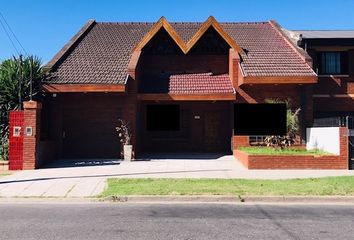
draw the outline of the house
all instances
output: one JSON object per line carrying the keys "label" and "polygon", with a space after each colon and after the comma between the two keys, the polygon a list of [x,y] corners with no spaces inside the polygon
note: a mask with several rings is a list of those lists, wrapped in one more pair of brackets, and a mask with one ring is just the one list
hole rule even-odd
{"label": "house", "polygon": [[354,128],[353,122],[354,116],[354,31],[336,31],[332,30],[318,31],[311,31],[296,31],[298,38],[298,45],[304,49],[309,54],[313,60],[313,68],[318,75],[318,84],[313,85],[314,117],[314,126],[332,125],[337,126],[349,125],[350,128]]}
{"label": "house", "polygon": [[[274,21],[238,23],[232,22],[220,23],[211,16],[203,23],[190,22],[170,23],[163,17],[155,23],[144,23],[140,22],[122,23],[98,22],[90,19],[82,28],[45,67],[48,73],[44,85],[45,97],[41,104],[26,103],[33,117],[35,126],[31,150],[36,153],[23,158],[30,168],[36,167],[41,161],[51,158],[116,158],[120,156],[121,148],[115,129],[119,118],[126,119],[130,124],[132,132],[132,142],[136,156],[146,152],[167,151],[208,151],[229,153],[243,138],[236,138],[233,133],[234,104],[249,104],[264,103],[266,99],[289,99],[293,108],[301,108],[300,125],[303,139],[306,127],[312,126],[314,119],[340,111],[341,116],[354,111],[353,95],[353,65],[337,70],[336,59],[346,59],[342,63],[353,61],[353,49],[344,54],[325,54],[325,50],[332,51],[335,43],[335,51],[346,51],[353,48],[352,41],[342,40],[343,46],[336,45],[336,40],[326,41],[321,45],[321,39],[308,37],[312,32],[289,32]],[[322,56],[318,62],[316,50]],[[262,116],[258,117],[254,122],[262,121]]]}

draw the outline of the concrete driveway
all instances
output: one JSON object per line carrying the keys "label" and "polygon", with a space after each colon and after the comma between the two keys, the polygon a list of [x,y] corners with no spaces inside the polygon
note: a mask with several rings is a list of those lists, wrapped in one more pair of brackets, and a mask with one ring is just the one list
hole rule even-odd
{"label": "concrete driveway", "polygon": [[302,178],[334,176],[354,175],[354,171],[342,170],[248,170],[230,155],[220,155],[216,154],[200,155],[178,155],[174,154],[169,156],[155,156],[151,155],[138,161],[128,162],[122,162],[118,160],[59,160],[41,169],[36,170],[20,171],[8,176],[0,177],[0,197],[91,197],[97,195],[103,191],[106,185],[106,179],[114,177],[119,178],[224,178],[228,179],[233,178],[256,179],[279,179]]}

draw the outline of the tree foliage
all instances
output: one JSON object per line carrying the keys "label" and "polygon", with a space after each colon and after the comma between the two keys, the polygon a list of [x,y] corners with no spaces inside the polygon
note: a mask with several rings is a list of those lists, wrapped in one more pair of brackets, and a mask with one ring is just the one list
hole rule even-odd
{"label": "tree foliage", "polygon": [[[9,111],[22,109],[22,102],[30,100],[30,94],[36,100],[40,99],[41,83],[44,75],[41,62],[39,58],[34,56],[18,56],[20,57],[15,57],[5,60],[0,63],[0,145],[1,143],[0,152],[0,158],[7,159],[8,138],[9,132],[8,123]],[[31,92],[31,77],[32,79],[32,95]]]}

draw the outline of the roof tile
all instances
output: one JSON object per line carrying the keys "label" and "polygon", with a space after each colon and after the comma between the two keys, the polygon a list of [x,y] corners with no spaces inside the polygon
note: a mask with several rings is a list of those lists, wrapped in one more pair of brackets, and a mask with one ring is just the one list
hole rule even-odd
{"label": "roof tile", "polygon": [[[133,49],[149,30],[153,25],[153,23],[95,23],[89,32],[76,45],[56,67],[52,69],[50,74],[46,81],[52,83],[59,83],[63,84],[67,83],[124,84],[127,76],[127,68]],[[304,62],[301,58],[288,44],[280,34],[267,22],[259,23],[220,23],[224,30],[244,49],[246,53],[241,56],[243,71],[246,76],[313,76],[315,74],[309,65]],[[170,23],[183,40],[187,42],[197,31],[202,23]],[[201,75],[194,79],[204,81],[207,77],[210,81],[210,76]],[[177,77],[171,76],[171,82],[176,78],[184,80],[184,76],[180,75]]]}

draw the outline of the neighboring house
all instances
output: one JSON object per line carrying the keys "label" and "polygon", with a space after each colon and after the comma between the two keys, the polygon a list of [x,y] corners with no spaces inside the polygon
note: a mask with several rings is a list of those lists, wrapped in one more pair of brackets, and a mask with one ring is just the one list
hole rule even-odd
{"label": "neighboring house", "polygon": [[[233,139],[233,103],[262,103],[267,99],[290,99],[294,109],[301,108],[300,124],[302,138],[304,139],[305,128],[313,125],[313,118],[334,114],[333,110],[345,114],[354,111],[353,97],[354,89],[352,82],[353,66],[339,67],[337,61],[354,63],[353,49],[344,54],[335,52],[328,54],[322,51],[346,51],[353,48],[352,39],[340,41],[344,46],[338,46],[335,38],[322,44],[321,39],[306,38],[311,32],[303,32],[299,47],[295,38],[299,37],[299,33],[284,30],[275,21],[244,23],[218,23],[212,16],[202,23],[187,22],[169,23],[163,16],[157,23],[103,23],[90,20],[52,60],[45,66],[48,72],[44,87],[46,93],[42,105],[40,130],[37,129],[40,136],[41,152],[59,158],[115,158],[120,156],[121,147],[115,130],[119,117],[128,120],[133,133],[132,142],[136,155],[146,152],[163,151],[200,151],[231,152]],[[156,127],[155,123],[148,123],[147,112],[151,106],[170,105],[177,106],[177,113],[166,108],[166,115],[179,117],[178,127],[172,131],[150,131],[148,124]],[[252,121],[262,121],[262,115]],[[340,78],[331,76],[333,74],[341,74]],[[170,123],[161,123],[168,129]],[[321,56],[320,63],[314,56]],[[320,75],[318,84],[317,67]],[[321,52],[313,55],[313,50]],[[314,71],[311,55],[314,59]]]}
{"label": "neighboring house", "polygon": [[314,126],[343,125],[349,123],[349,127],[354,128],[353,122],[354,114],[354,31],[342,31],[328,30],[326,31],[297,31],[299,40],[298,43],[300,47],[304,48],[313,59],[313,67],[318,75],[318,84],[313,85],[314,117]]}

